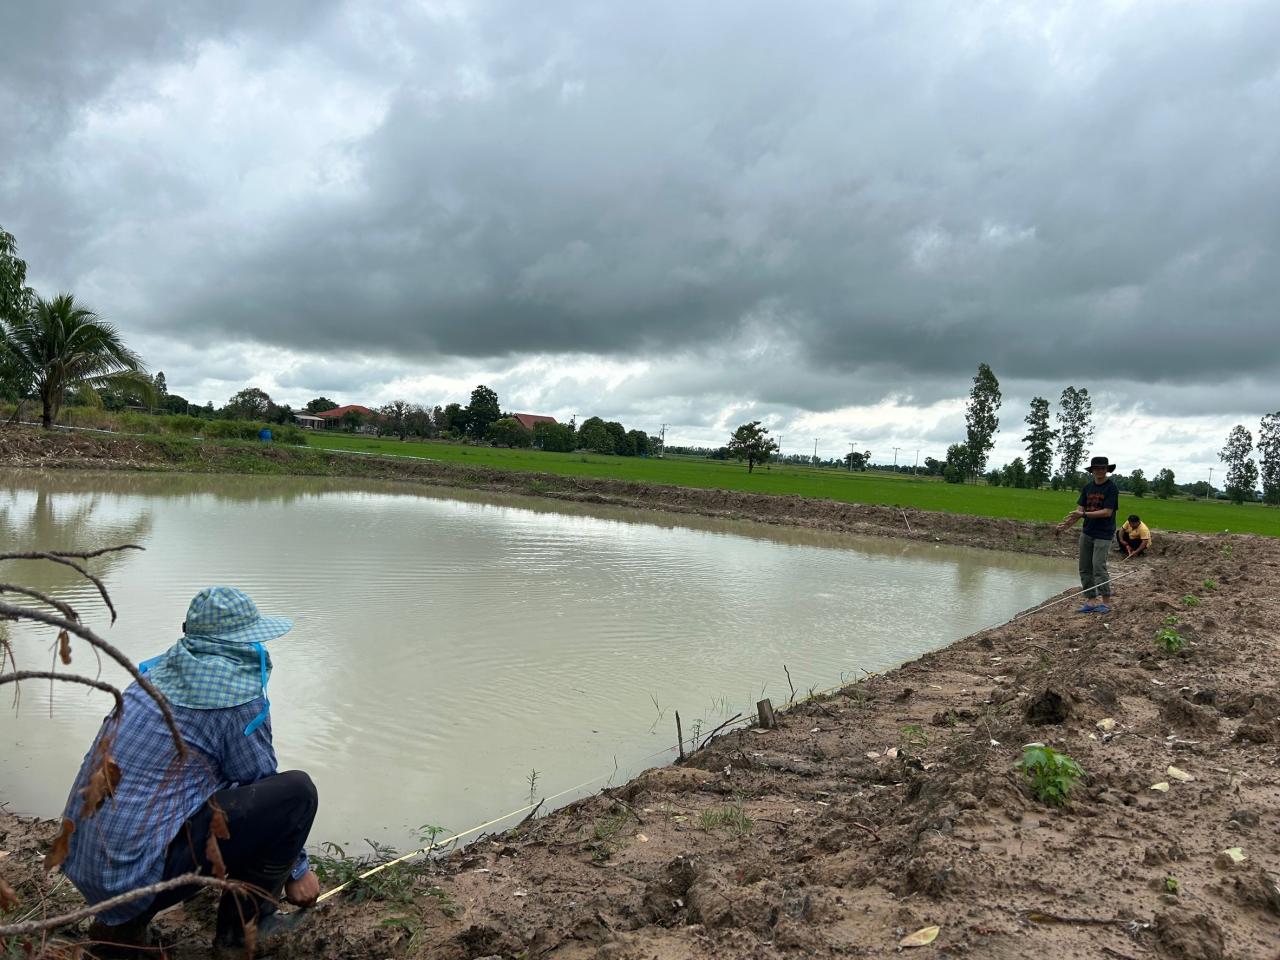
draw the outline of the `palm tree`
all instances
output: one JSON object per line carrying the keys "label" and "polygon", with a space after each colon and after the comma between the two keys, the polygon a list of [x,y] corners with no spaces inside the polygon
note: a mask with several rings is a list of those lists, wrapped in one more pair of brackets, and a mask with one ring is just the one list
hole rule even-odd
{"label": "palm tree", "polygon": [[153,387],[137,354],[124,345],[116,328],[91,311],[76,305],[72,294],[61,294],[50,300],[37,298],[35,308],[27,317],[12,321],[2,333],[9,361],[29,379],[42,404],[42,427],[51,428],[69,389],[81,387],[94,391],[104,388],[122,389],[150,397]]}

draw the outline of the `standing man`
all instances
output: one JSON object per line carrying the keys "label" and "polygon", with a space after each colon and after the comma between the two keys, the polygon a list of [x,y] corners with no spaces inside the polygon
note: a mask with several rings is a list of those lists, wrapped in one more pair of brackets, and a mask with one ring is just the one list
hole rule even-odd
{"label": "standing man", "polygon": [[1117,468],[1104,456],[1096,456],[1091,459],[1089,470],[1092,479],[1084,487],[1077,502],[1077,509],[1068,514],[1056,528],[1062,530],[1073,526],[1077,520],[1084,520],[1079,542],[1079,573],[1085,596],[1084,605],[1077,611],[1083,613],[1109,613],[1111,609],[1107,602],[1113,597],[1107,561],[1112,540],[1116,532],[1115,518],[1118,508],[1119,489],[1109,476]]}
{"label": "standing man", "polygon": [[1128,517],[1126,523],[1121,526],[1116,535],[1117,542],[1126,559],[1134,558],[1147,552],[1151,544],[1151,533],[1146,524],[1141,521],[1139,515],[1133,514]]}
{"label": "standing man", "polygon": [[[314,904],[320,888],[303,848],[317,810],[317,792],[306,772],[278,772],[266,690],[272,664],[263,644],[288,632],[293,624],[288,618],[262,616],[251,599],[237,588],[213,587],[201,591],[189,604],[181,638],[167,652],[140,665],[140,669],[168,702],[189,754],[182,762],[158,705],[135,681],[123,693],[123,710],[108,715],[75,780],[63,815],[75,826],[62,870],[91,905],[186,873],[214,874],[213,855],[224,863],[227,878],[247,883],[258,895],[224,893],[218,910],[213,948],[245,956],[247,940],[267,949],[301,920],[303,913],[277,914],[275,905],[280,894],[298,907]],[[201,887],[180,887],[101,910],[89,930],[93,957],[106,958],[157,956],[147,928],[156,913],[196,895]],[[118,783],[104,795],[93,787],[110,760],[117,766]],[[244,932],[250,923],[256,926],[251,939]]]}

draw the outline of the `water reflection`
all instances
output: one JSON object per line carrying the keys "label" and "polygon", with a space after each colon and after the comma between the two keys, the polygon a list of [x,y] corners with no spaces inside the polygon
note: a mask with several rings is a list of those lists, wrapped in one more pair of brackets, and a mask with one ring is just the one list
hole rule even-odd
{"label": "water reflection", "polygon": [[[108,636],[135,659],[150,656],[172,644],[189,596],[206,583],[231,583],[248,589],[264,611],[294,616],[295,631],[274,644],[273,710],[282,764],[312,771],[324,797],[318,836],[338,840],[368,836],[401,843],[412,827],[428,821],[457,829],[519,805],[530,769],[537,768],[548,793],[618,766],[619,778],[673,740],[672,710],[707,729],[764,696],[786,699],[785,662],[798,689],[831,685],[861,669],[879,671],[1013,614],[1071,583],[1071,569],[1055,561],[736,522],[402,485],[303,478],[27,473],[0,475],[3,533],[42,546],[37,528],[71,546],[129,538],[148,547],[111,571],[110,587],[122,615]],[[61,697],[49,719],[46,692],[30,686],[17,713],[0,713],[0,799],[32,812],[53,813],[105,706],[86,697]]]}

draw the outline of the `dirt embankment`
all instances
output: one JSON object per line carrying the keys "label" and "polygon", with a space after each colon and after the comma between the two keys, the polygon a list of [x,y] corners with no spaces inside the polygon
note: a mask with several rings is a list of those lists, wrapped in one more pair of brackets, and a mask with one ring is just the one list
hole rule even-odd
{"label": "dirt embankment", "polygon": [[[1272,958],[1280,955],[1280,662],[1277,658],[1279,542],[1262,538],[1172,536],[1120,586],[1113,614],[1078,615],[1064,602],[783,713],[779,729],[730,732],[680,764],[650,771],[633,781],[417,868],[354,899],[337,898],[322,907],[288,953],[299,958],[556,958],[560,960],[676,960],[874,956],[898,953],[989,958]],[[57,882],[37,873],[48,826],[0,816],[0,868],[29,903]],[[1077,759],[1086,773],[1062,808],[1038,801],[1014,765],[1028,742],[1042,742]],[[207,903],[162,917],[183,956],[201,956]],[[935,925],[939,933],[929,946],[899,948],[902,937]],[[952,517],[958,531],[971,523],[975,542],[998,540],[983,521]],[[1166,628],[1188,642],[1180,653],[1165,653],[1154,640]]]}
{"label": "dirt embankment", "polygon": [[[185,442],[144,438],[0,428],[0,466],[48,469],[169,470],[195,472],[308,475],[415,482],[430,485],[536,496],[573,502],[652,509],[728,519],[737,519],[837,532],[937,542],[1046,555],[1074,554],[1074,539],[1054,539],[1050,525],[791,496],[777,496],[642,483],[604,478],[573,477],[468,466],[421,459],[354,455],[304,448]],[[1064,497],[1064,514],[1070,500]]]}

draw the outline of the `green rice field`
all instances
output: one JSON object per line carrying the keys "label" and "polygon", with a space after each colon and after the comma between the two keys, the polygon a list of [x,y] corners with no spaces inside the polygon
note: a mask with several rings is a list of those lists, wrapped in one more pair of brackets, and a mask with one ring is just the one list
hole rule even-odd
{"label": "green rice field", "polygon": [[[744,463],[677,456],[662,458],[615,457],[592,454],[567,454],[433,442],[401,441],[335,433],[308,434],[309,445],[328,450],[425,458],[443,462],[516,471],[618,479],[645,483],[830,499],[844,502],[900,506],[978,516],[1049,522],[1059,520],[1074,507],[1074,493],[994,487],[984,484],[952,485],[937,480],[870,471],[863,473],[795,466],[758,467],[750,475]],[[1137,512],[1149,526],[1162,530],[1245,533],[1280,536],[1280,509],[1254,504],[1235,505],[1221,501],[1139,499],[1122,493],[1121,516]]]}

